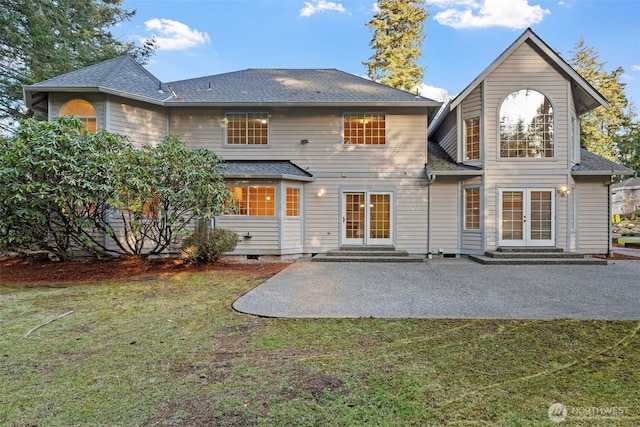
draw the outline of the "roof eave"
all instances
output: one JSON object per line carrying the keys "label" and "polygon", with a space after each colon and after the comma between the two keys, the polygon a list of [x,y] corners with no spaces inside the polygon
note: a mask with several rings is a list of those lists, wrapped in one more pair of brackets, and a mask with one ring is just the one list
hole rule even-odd
{"label": "roof eave", "polygon": [[304,176],[285,174],[251,174],[223,173],[223,177],[226,179],[257,179],[280,180],[298,181],[307,182],[311,182],[315,181],[315,178],[310,176],[306,177]]}
{"label": "roof eave", "polygon": [[612,170],[601,170],[579,171],[571,171],[571,176],[610,176],[614,175],[621,176],[632,176],[636,173],[633,171],[628,171],[616,170],[610,169]]}
{"label": "roof eave", "polygon": [[331,102],[317,101],[295,102],[207,102],[203,101],[199,102],[181,101],[174,98],[163,103],[164,105],[172,107],[240,107],[246,108],[257,107],[370,107],[384,107],[417,108],[426,108],[437,107],[441,104],[435,101],[424,102],[422,101],[410,102]]}
{"label": "roof eave", "polygon": [[461,170],[441,171],[429,169],[429,174],[437,176],[484,176],[484,170]]}
{"label": "roof eave", "polygon": [[[58,86],[54,87],[38,86],[24,86],[23,90],[25,99],[27,101],[27,105],[29,108],[29,101],[26,95],[30,93],[44,92],[49,93],[78,93],[95,92],[108,94],[158,105],[166,105],[165,100],[160,100],[140,95],[130,93],[100,86],[72,87],[64,87]],[[167,99],[171,95],[167,93]]]}

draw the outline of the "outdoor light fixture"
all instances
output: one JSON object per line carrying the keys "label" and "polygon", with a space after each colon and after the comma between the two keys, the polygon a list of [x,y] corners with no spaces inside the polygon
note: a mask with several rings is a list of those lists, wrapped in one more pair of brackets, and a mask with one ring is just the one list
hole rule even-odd
{"label": "outdoor light fixture", "polygon": [[323,188],[319,190],[317,194],[318,197],[320,197],[324,196],[325,192],[325,189]]}
{"label": "outdoor light fixture", "polygon": [[570,189],[565,184],[558,189],[558,194],[559,192],[560,196],[566,196],[570,193]]}
{"label": "outdoor light fixture", "polygon": [[303,139],[300,141],[301,142],[299,143],[304,145],[309,143],[309,140],[307,139]]}

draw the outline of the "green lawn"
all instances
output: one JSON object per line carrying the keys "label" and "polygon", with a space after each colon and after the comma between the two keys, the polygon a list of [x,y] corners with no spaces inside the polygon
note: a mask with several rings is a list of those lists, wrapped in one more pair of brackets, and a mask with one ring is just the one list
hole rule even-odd
{"label": "green lawn", "polygon": [[[558,401],[567,407],[566,425],[595,425],[637,426],[640,422],[640,322],[616,321],[392,320],[281,320],[252,317],[234,312],[229,306],[239,296],[256,286],[260,281],[229,273],[193,273],[142,279],[128,282],[33,288],[0,287],[0,426],[127,426],[140,425],[245,426],[435,426],[439,425],[554,426],[548,415],[549,406]],[[72,314],[41,327],[23,339],[26,332],[54,317],[72,310]]]}

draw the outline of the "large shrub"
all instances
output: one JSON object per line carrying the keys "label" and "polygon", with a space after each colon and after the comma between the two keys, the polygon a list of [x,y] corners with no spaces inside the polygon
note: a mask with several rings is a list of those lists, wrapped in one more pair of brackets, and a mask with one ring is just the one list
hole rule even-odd
{"label": "large shrub", "polygon": [[63,117],[50,122],[24,120],[14,136],[0,141],[0,247],[50,250],[63,259],[70,257],[72,248],[79,247],[97,256],[130,255],[146,256],[160,254],[183,239],[197,218],[206,219],[221,213],[229,194],[221,173],[223,165],[215,154],[203,149],[189,149],[172,134],[156,146],[134,147],[122,136],[102,130],[94,134],[82,131],[82,124],[77,118]]}
{"label": "large shrub", "polygon": [[233,251],[236,247],[238,240],[237,234],[233,231],[222,228],[216,228],[211,230],[204,229],[197,231],[185,239],[181,255],[182,259],[191,264],[196,264],[216,261],[221,258],[226,253]]}

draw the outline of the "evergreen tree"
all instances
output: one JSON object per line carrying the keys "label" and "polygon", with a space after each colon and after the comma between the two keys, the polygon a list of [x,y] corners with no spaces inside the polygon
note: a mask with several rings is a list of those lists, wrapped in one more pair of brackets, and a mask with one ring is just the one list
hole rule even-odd
{"label": "evergreen tree", "polygon": [[58,75],[127,53],[132,55],[143,63],[153,52],[154,46],[153,42],[140,47],[132,43],[123,42],[114,38],[109,29],[119,23],[131,19],[135,12],[125,10],[121,6],[124,0],[0,0],[0,94],[0,131],[9,132],[15,128],[15,122],[29,115],[22,103],[22,85],[32,84]]}
{"label": "evergreen tree", "polygon": [[375,52],[368,62],[362,63],[368,68],[368,76],[373,80],[392,87],[408,91],[413,91],[421,84],[424,74],[424,67],[419,66],[417,62],[422,55],[421,48],[424,38],[424,26],[428,13],[424,6],[424,0],[379,0],[379,11],[366,25],[373,31],[373,35],[370,46]]}
{"label": "evergreen tree", "polygon": [[592,47],[586,46],[585,41],[581,38],[572,51],[568,63],[609,101],[610,108],[599,107],[585,115],[581,119],[581,145],[589,151],[616,162],[623,162],[625,157],[621,152],[623,148],[629,152],[629,144],[633,145],[633,129],[638,126],[633,121],[635,114],[625,95],[624,88],[625,84],[619,80],[625,70],[621,67],[609,72],[604,69],[605,63],[598,61],[599,53]]}

